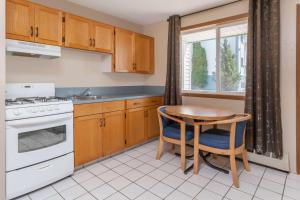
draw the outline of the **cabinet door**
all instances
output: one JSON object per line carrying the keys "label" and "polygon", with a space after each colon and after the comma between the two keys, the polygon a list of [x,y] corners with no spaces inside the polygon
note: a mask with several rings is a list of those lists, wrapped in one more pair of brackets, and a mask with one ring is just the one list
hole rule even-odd
{"label": "cabinet door", "polygon": [[34,5],[29,2],[22,0],[7,0],[6,3],[6,37],[10,39],[14,39],[28,41],[34,41]]}
{"label": "cabinet door", "polygon": [[100,123],[101,115],[90,115],[92,116],[88,116],[75,118],[74,123],[74,146],[75,162],[75,166],[78,166],[83,164],[94,160],[102,156],[102,141]]}
{"label": "cabinet door", "polygon": [[116,28],[115,31],[115,72],[133,72],[134,52],[133,47],[134,49],[134,33],[126,30]]}
{"label": "cabinet door", "polygon": [[67,47],[83,49],[88,50],[92,49],[92,45],[93,43],[92,38],[93,22],[87,19],[78,16],[72,15],[67,13],[66,15],[65,13],[65,46]]}
{"label": "cabinet door", "polygon": [[153,38],[139,34],[135,34],[135,70],[136,72],[147,73],[153,73],[154,65],[154,42]]}
{"label": "cabinet door", "polygon": [[100,52],[113,53],[114,45],[114,27],[112,26],[99,23],[95,22],[93,28],[94,29],[93,32],[94,35],[93,40],[93,49]]}
{"label": "cabinet door", "polygon": [[147,108],[146,109],[146,135],[148,139],[158,136],[159,136],[159,124],[157,110],[158,106],[152,106]]}
{"label": "cabinet door", "polygon": [[43,43],[53,45],[62,45],[62,13],[61,11],[37,5],[36,7],[35,5],[35,41],[39,43]]}
{"label": "cabinet door", "polygon": [[110,155],[119,151],[123,150],[125,147],[125,112],[123,111],[115,111],[117,112],[105,113],[104,116],[104,122],[102,136],[103,134],[103,152],[105,156]]}
{"label": "cabinet door", "polygon": [[138,108],[134,109],[131,109],[127,110],[126,117],[126,143],[128,147],[134,145],[138,144],[144,141],[145,139],[145,112],[144,108]]}

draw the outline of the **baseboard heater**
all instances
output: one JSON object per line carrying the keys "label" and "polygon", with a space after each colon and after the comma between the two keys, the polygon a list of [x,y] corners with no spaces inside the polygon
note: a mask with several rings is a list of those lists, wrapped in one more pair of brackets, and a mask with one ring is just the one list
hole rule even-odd
{"label": "baseboard heater", "polygon": [[288,154],[284,154],[282,158],[283,159],[278,159],[271,157],[250,152],[248,152],[248,157],[249,161],[260,164],[266,166],[284,171],[285,171],[289,172],[290,170],[289,159],[289,155]]}

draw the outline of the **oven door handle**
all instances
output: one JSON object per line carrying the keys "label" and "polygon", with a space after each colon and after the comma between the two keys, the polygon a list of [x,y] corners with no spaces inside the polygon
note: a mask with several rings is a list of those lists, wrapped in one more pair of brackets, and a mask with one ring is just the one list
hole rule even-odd
{"label": "oven door handle", "polygon": [[39,118],[33,118],[22,120],[8,121],[6,124],[9,126],[16,127],[20,127],[36,125],[45,124],[56,122],[58,122],[70,120],[73,118],[72,115],[72,114],[68,115],[60,115],[50,116]]}

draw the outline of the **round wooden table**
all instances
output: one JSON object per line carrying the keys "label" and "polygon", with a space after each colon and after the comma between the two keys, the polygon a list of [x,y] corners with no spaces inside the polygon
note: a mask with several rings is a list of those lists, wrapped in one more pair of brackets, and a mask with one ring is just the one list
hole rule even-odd
{"label": "round wooden table", "polygon": [[195,120],[207,121],[222,120],[228,119],[234,117],[236,113],[233,112],[229,110],[200,106],[180,105],[176,106],[167,106],[166,109],[166,113],[173,116],[187,118]]}
{"label": "round wooden table", "polygon": [[[201,106],[179,105],[175,106],[167,106],[166,108],[166,112],[167,114],[172,116],[186,118],[190,119],[194,121],[213,121],[230,119],[236,115],[233,111],[222,109],[207,107]],[[207,161],[207,157],[211,155],[210,153],[205,154],[199,150],[199,154],[207,165],[211,167],[227,174],[229,173],[229,171],[222,168],[216,166]],[[193,165],[192,165],[185,170],[185,174],[189,172],[193,167]],[[201,133],[201,128],[200,128],[197,133],[195,128],[195,134],[199,134],[199,130]],[[186,145],[189,146],[193,147],[193,145]],[[177,153],[177,155],[181,155],[179,154]],[[187,156],[190,157],[192,156]]]}

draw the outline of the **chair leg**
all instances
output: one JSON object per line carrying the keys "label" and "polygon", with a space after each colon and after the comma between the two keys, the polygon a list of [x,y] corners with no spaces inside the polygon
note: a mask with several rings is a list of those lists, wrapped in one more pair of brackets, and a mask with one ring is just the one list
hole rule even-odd
{"label": "chair leg", "polygon": [[233,183],[235,187],[239,188],[239,182],[237,172],[237,168],[235,156],[236,155],[232,154],[230,156],[230,162],[232,174]]}
{"label": "chair leg", "polygon": [[180,147],[181,149],[181,168],[184,172],[186,168],[186,149],[185,142],[183,145],[182,142]]}
{"label": "chair leg", "polygon": [[194,174],[198,174],[199,172],[199,127],[200,126],[196,125],[194,127],[194,169],[193,167]]}
{"label": "chair leg", "polygon": [[162,138],[160,138],[157,151],[156,159],[159,160],[160,160],[162,152],[163,152],[164,144],[164,140],[163,142]]}
{"label": "chair leg", "polygon": [[243,164],[246,171],[250,171],[250,167],[248,161],[248,155],[246,150],[245,150],[242,152]]}

